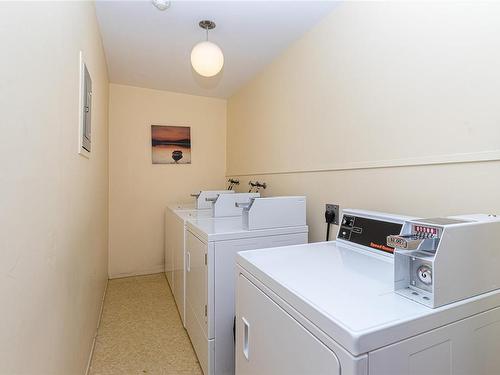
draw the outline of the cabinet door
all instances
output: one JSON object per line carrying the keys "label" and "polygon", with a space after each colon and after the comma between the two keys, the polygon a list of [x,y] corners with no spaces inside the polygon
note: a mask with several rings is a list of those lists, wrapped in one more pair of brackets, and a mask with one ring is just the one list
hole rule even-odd
{"label": "cabinet door", "polygon": [[173,294],[182,320],[185,325],[185,224],[183,220],[176,216],[175,215],[171,223],[172,227],[171,240],[170,244],[172,253],[173,283]]}
{"label": "cabinet door", "polygon": [[234,372],[234,335],[233,330],[235,311],[236,265],[236,256],[237,252],[242,251],[263,248],[283,246],[307,243],[307,233],[297,233],[291,234],[225,241],[220,241],[215,244],[215,295],[214,312],[209,311],[209,335],[212,331],[212,326],[215,331],[214,335],[216,339],[215,347],[216,353],[215,365],[217,374],[226,374]]}
{"label": "cabinet door", "polygon": [[172,291],[173,293],[173,238],[172,238],[175,232],[174,227],[175,221],[173,212],[167,208],[165,211],[165,230],[164,232],[165,236],[164,240],[165,250],[165,271],[166,277]]}
{"label": "cabinet door", "polygon": [[[207,330],[208,326],[207,321],[208,288],[207,259],[207,245],[200,240],[190,232],[188,230],[186,245],[186,305],[189,305],[198,324],[203,330],[205,337],[210,339]],[[187,327],[189,332],[190,327]]]}
{"label": "cabinet door", "polygon": [[500,374],[500,307],[487,311],[410,338],[369,353],[369,375],[417,375],[421,374],[432,375],[487,375]]}
{"label": "cabinet door", "polygon": [[300,375],[320,375],[327,374],[331,375],[340,374],[340,364],[335,354],[300,324],[283,310],[245,277],[239,274],[237,284],[237,302],[236,375],[250,374],[269,375]]}

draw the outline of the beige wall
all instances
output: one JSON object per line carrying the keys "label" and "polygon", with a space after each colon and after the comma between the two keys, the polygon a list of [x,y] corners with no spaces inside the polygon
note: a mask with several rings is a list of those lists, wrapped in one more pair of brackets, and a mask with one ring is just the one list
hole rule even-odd
{"label": "beige wall", "polygon": [[[136,274],[143,274],[163,271],[164,259],[164,223],[163,219],[165,206],[171,202],[190,201],[189,194],[202,189],[219,189],[224,186],[225,172],[226,101],[223,100],[134,87],[110,84],[110,228],[109,277],[117,277]],[[187,126],[191,126],[192,152],[192,165],[180,165],[152,164],[151,155],[151,124]]]}
{"label": "beige wall", "polygon": [[444,3],[345,2],[341,4],[314,29],[310,31],[228,101],[227,175],[240,177],[245,181],[252,177],[268,182],[270,187],[264,194],[304,194],[308,196],[308,221],[311,227],[311,241],[322,240],[325,234],[324,203],[339,203],[343,207],[355,207],[426,216],[473,212],[500,212],[500,161],[500,116],[498,109],[500,78],[500,22],[500,4]]}
{"label": "beige wall", "polygon": [[[0,79],[1,127],[0,166],[0,374],[81,374],[85,372],[98,320],[101,303],[107,279],[108,145],[108,82],[105,61],[93,4],[89,2],[43,3],[1,2],[0,7]],[[93,150],[90,160],[78,155],[79,50],[84,52],[93,81]]]}

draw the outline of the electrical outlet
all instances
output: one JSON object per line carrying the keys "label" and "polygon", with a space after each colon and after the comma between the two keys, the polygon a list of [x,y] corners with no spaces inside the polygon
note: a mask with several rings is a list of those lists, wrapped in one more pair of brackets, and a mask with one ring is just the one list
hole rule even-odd
{"label": "electrical outlet", "polygon": [[335,214],[335,218],[333,224],[338,225],[339,225],[340,216],[339,209],[339,205],[333,204],[326,204],[326,206],[325,210],[328,211],[333,211]]}

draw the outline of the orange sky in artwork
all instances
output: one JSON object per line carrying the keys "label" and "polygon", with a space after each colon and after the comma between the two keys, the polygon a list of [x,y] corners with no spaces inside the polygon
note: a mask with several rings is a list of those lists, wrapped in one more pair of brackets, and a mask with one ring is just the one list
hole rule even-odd
{"label": "orange sky in artwork", "polygon": [[176,141],[186,139],[190,139],[190,127],[164,126],[160,126],[152,125],[152,138],[156,140],[167,141]]}

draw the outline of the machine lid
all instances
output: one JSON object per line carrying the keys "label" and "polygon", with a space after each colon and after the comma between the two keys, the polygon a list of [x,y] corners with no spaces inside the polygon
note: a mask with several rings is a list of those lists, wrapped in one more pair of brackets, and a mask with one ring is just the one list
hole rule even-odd
{"label": "machine lid", "polygon": [[192,202],[188,202],[190,203],[172,203],[167,205],[167,208],[173,211],[195,210],[196,210],[196,204]]}
{"label": "machine lid", "polygon": [[212,210],[208,210],[204,209],[200,210],[192,209],[194,210],[175,210],[174,209],[173,214],[181,220],[185,221],[185,222],[190,219],[205,218],[212,218],[213,216]]}
{"label": "machine lid", "polygon": [[500,291],[489,293],[435,309],[429,308],[397,294],[393,290],[393,258],[385,256],[342,243],[332,241],[268,249],[239,252],[237,259],[239,266],[275,293],[296,311],[319,328],[354,355],[359,355],[485,310],[485,306],[492,308],[500,304]]}

